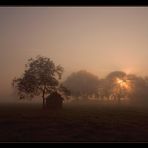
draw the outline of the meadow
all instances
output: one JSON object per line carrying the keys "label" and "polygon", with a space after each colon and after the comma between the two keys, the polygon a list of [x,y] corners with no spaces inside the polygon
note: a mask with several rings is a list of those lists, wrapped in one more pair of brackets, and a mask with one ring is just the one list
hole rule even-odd
{"label": "meadow", "polygon": [[41,105],[42,104],[0,104],[0,142],[148,142],[148,109],[147,107],[127,105],[100,104],[96,102],[92,103],[88,103],[70,103],[64,104],[62,111],[57,112],[53,111],[42,110]]}

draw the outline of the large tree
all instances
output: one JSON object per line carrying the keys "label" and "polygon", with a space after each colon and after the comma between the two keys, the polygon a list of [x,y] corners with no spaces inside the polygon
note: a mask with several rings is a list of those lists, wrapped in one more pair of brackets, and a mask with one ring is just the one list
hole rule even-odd
{"label": "large tree", "polygon": [[114,71],[110,73],[106,76],[104,83],[105,81],[105,85],[106,84],[104,89],[106,89],[108,96],[108,98],[112,96],[113,98],[119,102],[120,102],[121,97],[125,96],[126,92],[125,94],[126,87],[125,89],[125,85],[127,85],[127,76],[125,72],[119,71]]}
{"label": "large tree", "polygon": [[128,78],[131,82],[131,88],[132,88],[129,94],[130,99],[132,102],[133,103],[147,104],[148,102],[148,77],[143,78],[143,77],[138,76],[131,74],[133,75],[128,75]]}
{"label": "large tree", "polygon": [[41,94],[43,101],[43,108],[44,108],[46,103],[45,98],[47,94],[49,94],[54,91],[57,90],[59,83],[59,81],[57,80],[61,79],[61,78],[63,71],[63,67],[59,66],[61,65],[56,66],[53,61],[49,58],[40,56],[38,56],[34,59],[32,58],[28,59],[28,63],[25,66],[26,69],[20,78],[15,78],[12,83],[14,87],[18,90],[18,94],[20,97],[20,99],[22,99],[26,97],[26,96],[29,97],[33,98],[35,96],[40,96]]}
{"label": "large tree", "polygon": [[80,70],[80,71],[72,73],[63,83],[63,85],[67,87],[71,92],[71,96],[72,95],[76,97],[82,97],[86,99],[88,96],[93,94],[97,91],[98,87],[99,81],[98,77],[84,70]]}

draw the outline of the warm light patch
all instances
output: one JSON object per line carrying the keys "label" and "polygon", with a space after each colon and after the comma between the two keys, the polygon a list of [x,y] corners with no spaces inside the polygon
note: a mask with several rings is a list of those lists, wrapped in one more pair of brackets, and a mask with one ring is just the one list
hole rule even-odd
{"label": "warm light patch", "polygon": [[129,87],[129,86],[126,80],[124,80],[117,78],[117,83],[119,84],[121,88],[125,88],[128,89]]}

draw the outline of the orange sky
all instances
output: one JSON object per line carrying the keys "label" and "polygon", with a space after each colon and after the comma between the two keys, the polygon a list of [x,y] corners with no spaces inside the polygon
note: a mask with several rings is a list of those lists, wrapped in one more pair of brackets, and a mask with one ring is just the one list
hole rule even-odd
{"label": "orange sky", "polygon": [[49,57],[57,64],[61,64],[65,69],[64,77],[65,77],[74,71],[85,69],[101,77],[103,77],[110,72],[116,70],[122,70],[126,72],[135,73],[139,75],[148,75],[148,61],[147,63],[148,55],[148,7],[72,7],[15,7],[0,7],[0,30],[1,34],[0,39],[0,66],[1,70],[0,75],[0,95],[12,92],[10,83],[15,76],[19,76],[24,70],[24,65],[29,57],[34,57],[38,54]]}

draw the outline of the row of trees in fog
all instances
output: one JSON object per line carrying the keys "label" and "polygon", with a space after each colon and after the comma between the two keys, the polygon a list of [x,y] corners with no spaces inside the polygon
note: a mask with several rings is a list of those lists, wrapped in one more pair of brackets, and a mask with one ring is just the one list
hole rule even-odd
{"label": "row of trees in fog", "polygon": [[49,58],[38,56],[35,59],[31,58],[25,66],[26,69],[20,78],[13,79],[13,85],[18,92],[20,99],[27,97],[42,96],[43,102],[43,108],[46,103],[45,97],[55,91],[63,95],[66,99],[71,97],[76,100],[85,100],[93,98],[97,100],[102,100],[115,101],[119,103],[122,99],[127,99],[133,102],[141,102],[145,103],[148,102],[148,77],[143,77],[137,76],[133,74],[127,74],[121,71],[114,71],[109,73],[105,78],[101,78],[91,73],[84,70],[72,73],[65,81],[60,82],[58,81],[62,79],[62,75],[64,71],[63,67],[59,65],[55,65],[53,61]]}
{"label": "row of trees in fog", "polygon": [[125,72],[119,71],[115,71],[111,72],[104,78],[100,79],[96,76],[86,71],[82,70],[71,74],[63,83],[63,85],[67,87],[71,92],[72,96],[74,96],[78,99],[88,99],[92,97],[99,100],[107,100],[119,102],[123,99],[127,99],[133,102],[148,102],[148,77],[143,77],[137,76],[133,74],[126,74]]}

